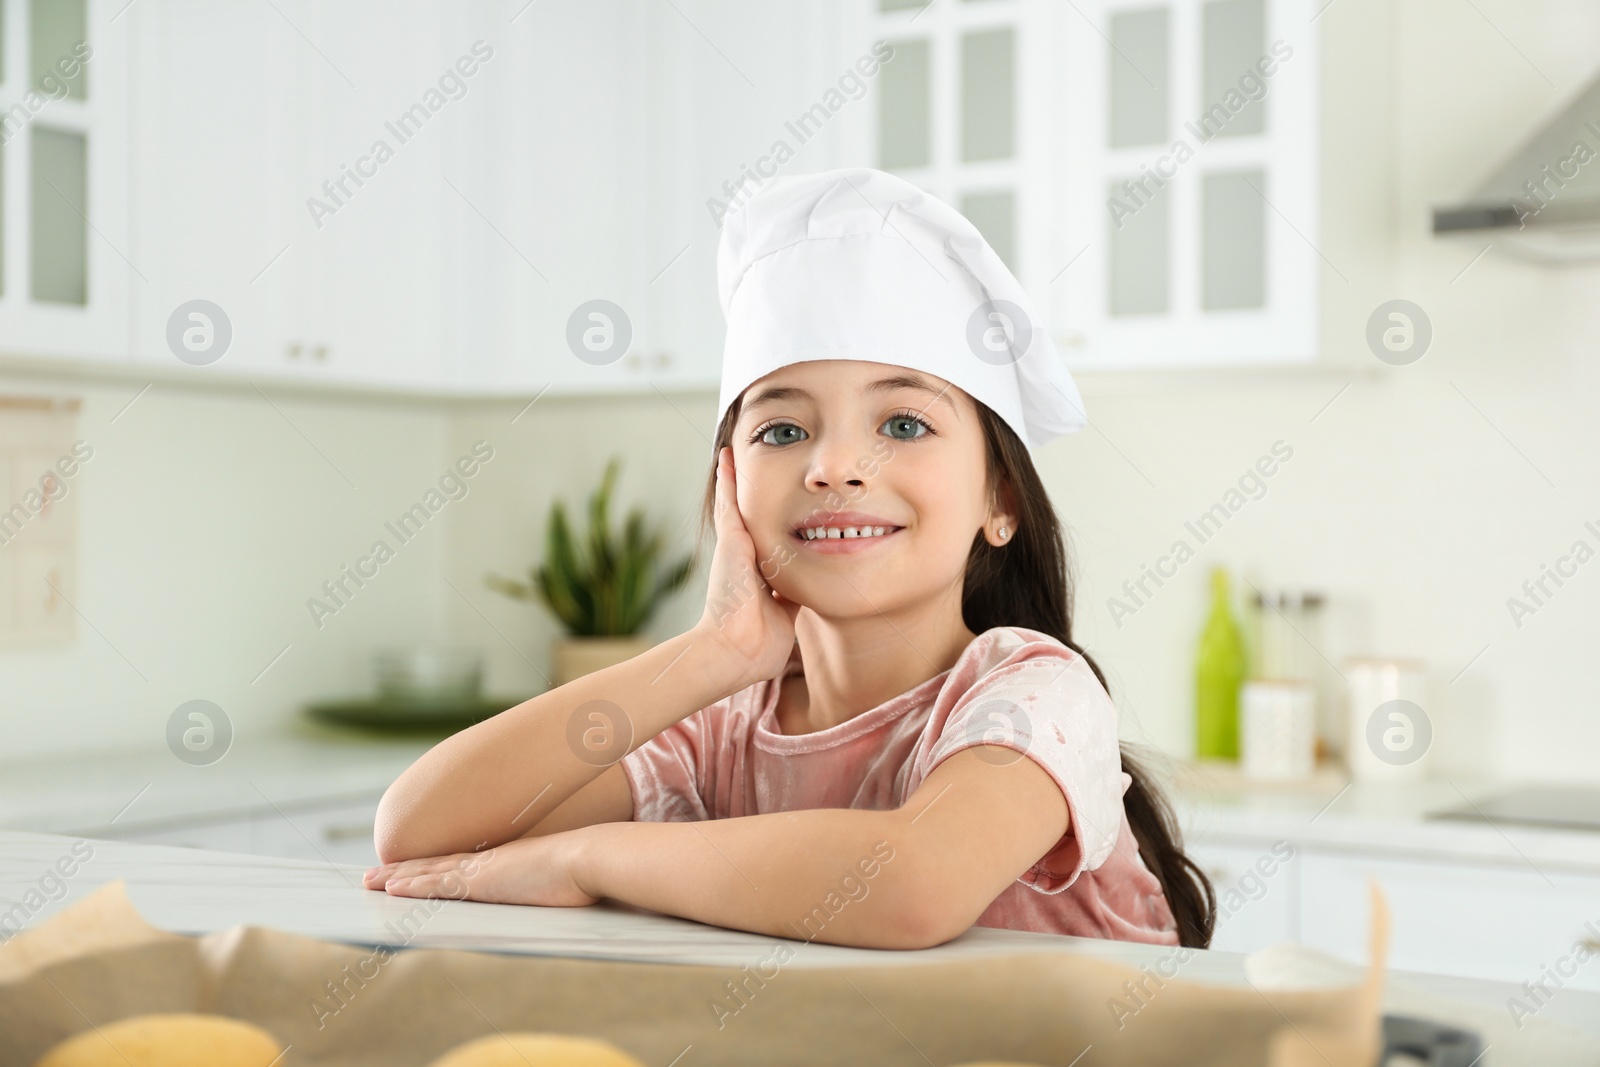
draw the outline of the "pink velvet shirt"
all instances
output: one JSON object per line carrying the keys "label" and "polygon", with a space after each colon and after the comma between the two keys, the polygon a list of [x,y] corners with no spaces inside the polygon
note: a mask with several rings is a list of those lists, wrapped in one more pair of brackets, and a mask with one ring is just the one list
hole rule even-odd
{"label": "pink velvet shirt", "polygon": [[[688,716],[623,758],[636,821],[690,821],[819,808],[891,809],[900,807],[944,758],[978,743],[1005,746],[1041,765],[1060,787],[1070,810],[1067,834],[992,901],[975,925],[1171,945],[1179,944],[1176,925],[1159,883],[1140,858],[1121,800],[1132,780],[1121,768],[1115,707],[1084,659],[1048,634],[1010,626],[989,629],[969,643],[954,666],[881,705],[825,730],[798,735],[781,734],[775,714],[779,680],[762,681]],[[797,658],[784,675],[801,672]]]}

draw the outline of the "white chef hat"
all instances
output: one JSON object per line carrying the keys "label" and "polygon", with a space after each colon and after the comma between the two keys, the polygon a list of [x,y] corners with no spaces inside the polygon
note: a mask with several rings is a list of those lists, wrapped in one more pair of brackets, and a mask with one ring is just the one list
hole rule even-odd
{"label": "white chef hat", "polygon": [[748,385],[785,365],[815,360],[838,359],[870,361],[922,370],[950,382],[993,409],[1030,448],[1087,425],[1081,397],[1024,289],[973,225],[950,206],[897,176],[869,168],[847,168],[774,179],[725,218],[718,253],[719,292],[727,326],[716,423]]}

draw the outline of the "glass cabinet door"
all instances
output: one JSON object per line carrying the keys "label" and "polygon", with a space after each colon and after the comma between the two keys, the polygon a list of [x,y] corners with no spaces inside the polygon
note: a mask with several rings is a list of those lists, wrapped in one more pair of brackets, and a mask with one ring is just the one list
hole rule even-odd
{"label": "glass cabinet door", "polygon": [[878,75],[874,157],[866,162],[904,177],[961,210],[1012,270],[1020,270],[1024,258],[1043,247],[1023,241],[1019,210],[1025,176],[1032,172],[1023,163],[1044,160],[1042,138],[1024,133],[1026,91],[1023,76],[1035,64],[1025,32],[1037,0],[962,0],[924,5],[913,0],[876,0],[867,20],[872,35],[890,43],[894,53]]}
{"label": "glass cabinet door", "polygon": [[880,73],[869,162],[904,177],[955,206],[973,222],[1047,313],[1065,360],[1079,368],[1127,369],[1307,361],[1315,355],[1317,257],[1317,50],[1309,0],[1081,0],[1065,5],[1036,0],[859,0],[863,10],[855,32],[890,42],[895,54]]}
{"label": "glass cabinet door", "polygon": [[1057,28],[1063,43],[1064,84],[1057,132],[1063,151],[1058,173],[1063,206],[1061,259],[1077,264],[1052,290],[1052,315],[1073,366],[1119,369],[1304,362],[1316,352],[1317,223],[1316,40],[1306,0],[1098,0]]}
{"label": "glass cabinet door", "polygon": [[24,358],[62,356],[126,362],[129,281],[140,274],[127,236],[127,136],[125,24],[118,24],[115,7],[93,0],[0,0],[0,353]]}

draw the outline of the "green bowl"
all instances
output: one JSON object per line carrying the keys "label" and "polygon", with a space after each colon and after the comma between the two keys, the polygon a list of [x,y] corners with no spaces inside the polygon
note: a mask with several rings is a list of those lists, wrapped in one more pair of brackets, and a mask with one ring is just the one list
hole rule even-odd
{"label": "green bowl", "polygon": [[440,699],[436,700],[376,698],[371,697],[312,703],[305,708],[306,716],[320,721],[384,732],[453,732],[489,718],[528,699],[524,697],[504,696],[499,697],[480,696],[462,700]]}

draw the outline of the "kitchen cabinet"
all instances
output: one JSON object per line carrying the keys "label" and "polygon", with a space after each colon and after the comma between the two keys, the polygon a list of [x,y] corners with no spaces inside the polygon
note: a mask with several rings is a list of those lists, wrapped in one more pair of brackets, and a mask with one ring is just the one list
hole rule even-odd
{"label": "kitchen cabinet", "polygon": [[640,274],[657,325],[650,342],[670,358],[667,367],[652,367],[648,350],[644,374],[651,379],[715,391],[720,383],[724,326],[717,285],[717,253],[723,218],[773,178],[830,169],[862,160],[855,150],[873,104],[874,79],[860,77],[853,67],[866,50],[849,31],[846,5],[755,5],[734,0],[693,0],[674,9],[660,6],[659,28],[642,55],[648,66],[637,72],[651,105],[645,119],[655,131],[661,168],[648,189],[653,216],[644,232],[649,243]]}
{"label": "kitchen cabinet", "polygon": [[246,815],[234,818],[178,824],[157,828],[140,828],[103,836],[117,840],[228,852],[252,853],[254,817]]}
{"label": "kitchen cabinet", "polygon": [[405,387],[434,387],[439,372],[439,166],[444,147],[435,128],[447,116],[413,108],[438,78],[433,17],[424,5],[314,5],[307,3],[237,7],[176,0],[129,11],[135,45],[136,152],[132,180],[141,209],[135,248],[146,265],[134,322],[133,352],[140,362],[211,375]]}
{"label": "kitchen cabinet", "polygon": [[373,866],[379,862],[374,843],[374,826],[379,797],[368,798],[307,807],[283,808],[257,812],[252,821],[250,852],[254,854],[320,860],[335,863]]}
{"label": "kitchen cabinet", "polygon": [[1331,765],[1302,783],[1259,783],[1243,778],[1234,764],[1207,761],[1180,766],[1172,778],[1187,853],[1207,872],[1218,895],[1219,913],[1213,947],[1251,953],[1281,942],[1302,944],[1357,964],[1366,964],[1372,918],[1367,881],[1376,879],[1391,915],[1388,965],[1397,970],[1501,981],[1512,991],[1543,982],[1553,988],[1600,990],[1600,836],[1591,831],[1515,822],[1438,817],[1441,813],[1492,807],[1493,799],[1518,790],[1523,784],[1465,772],[1404,783],[1352,781]]}
{"label": "kitchen cabinet", "polygon": [[[477,392],[638,393],[675,389],[715,390],[720,380],[723,327],[715,277],[720,218],[712,203],[750,194],[755,184],[743,185],[780,140],[796,153],[785,174],[840,165],[839,128],[831,126],[802,142],[785,125],[817,102],[849,65],[832,6],[752,5],[725,0],[686,0],[674,5],[589,4],[533,8],[494,45],[505,52],[492,99],[450,131],[452,196],[446,201],[447,280],[446,376],[451,385]],[[627,346],[610,347],[626,330]]]}
{"label": "kitchen cabinet", "polygon": [[131,281],[140,271],[129,255],[128,116],[126,92],[128,54],[126,29],[111,20],[123,4],[117,0],[60,0],[51,4],[10,3],[0,8],[0,41],[5,52],[0,67],[0,112],[4,113],[0,181],[0,354],[29,358],[67,358],[111,364],[126,363],[126,328]]}
{"label": "kitchen cabinet", "polygon": [[136,204],[132,257],[137,265],[131,347],[135,362],[152,367],[181,368],[191,365],[169,343],[169,328],[199,375],[283,375],[295,372],[285,353],[293,328],[291,233],[297,210],[287,152],[296,141],[297,50],[306,46],[271,5],[217,5],[198,0],[174,0],[164,4],[131,6],[123,17],[131,44],[134,139],[131,184]]}
{"label": "kitchen cabinet", "polygon": [[1311,853],[1304,858],[1300,907],[1303,943],[1352,960],[1366,959],[1367,917],[1352,904],[1365,902],[1367,877],[1378,878],[1391,910],[1390,967],[1471,977],[1600,991],[1600,958],[1578,962],[1578,946],[1587,943],[1589,956],[1600,957],[1600,874],[1579,874],[1547,866],[1521,868],[1459,862],[1416,861],[1357,854]]}
{"label": "kitchen cabinet", "polygon": [[290,157],[292,220],[282,266],[293,285],[291,331],[285,340],[287,360],[313,378],[414,388],[438,388],[440,365],[441,208],[447,192],[441,178],[445,149],[441,128],[474,103],[469,82],[451,66],[459,53],[474,67],[470,41],[437,6],[415,0],[382,4],[332,4],[285,0],[281,8],[308,39],[297,51],[294,105],[299,151]]}
{"label": "kitchen cabinet", "polygon": [[[1545,981],[1577,989],[1600,990],[1600,870],[1577,870],[1544,862],[1518,866],[1440,855],[1413,859],[1384,848],[1330,847],[1316,841],[1205,835],[1191,838],[1185,848],[1211,878],[1218,895],[1219,913],[1212,948],[1251,953],[1280,942],[1297,942],[1364,965],[1371,923],[1367,878],[1377,878],[1391,911],[1391,936],[1388,965],[1395,969],[1520,983]],[[1579,962],[1579,945],[1586,945],[1593,961]],[[1292,859],[1271,863],[1292,849]]]}
{"label": "kitchen cabinet", "polygon": [[[56,212],[84,245],[87,303],[78,307],[27,303],[30,138],[7,146],[0,355],[48,352],[245,383],[275,381],[454,395],[604,394],[717,388],[723,330],[715,283],[720,216],[771,177],[866,163],[897,172],[965,211],[1050,314],[1065,359],[1075,367],[1127,368],[1311,359],[1316,329],[1316,47],[1304,0],[1172,0],[1142,7],[1106,0],[1068,11],[1033,0],[940,5],[888,0],[781,6],[706,0],[640,7],[622,0],[516,7],[296,0],[243,6],[179,0],[112,11],[99,0],[82,0],[96,31],[87,98],[52,101],[33,126],[86,142],[84,227]],[[1258,94],[1201,144],[1188,124],[1265,57],[1274,65]],[[1161,192],[1113,227],[1107,208],[1182,140],[1197,142]],[[7,6],[8,71],[21,70],[28,5]],[[881,53],[881,40],[895,51],[864,78],[856,64]]]}
{"label": "kitchen cabinet", "polygon": [[[671,257],[652,267],[650,221],[657,207],[666,145],[643,73],[661,18],[612,2],[502,10],[407,3],[319,5],[299,0],[240,13],[180,0],[139,20],[138,129],[143,141],[135,171],[146,204],[140,243],[154,266],[134,331],[140,360],[177,367],[168,337],[170,315],[187,301],[201,297],[217,305],[232,323],[232,346],[198,373],[467,395],[645,390],[648,378],[682,385],[681,362],[662,347],[657,314],[665,297],[650,285]],[[622,310],[599,324],[618,349],[573,353],[568,324],[595,325],[583,308],[600,299]]]}
{"label": "kitchen cabinet", "polygon": [[1064,337],[1067,362],[1075,368],[1125,369],[1304,363],[1316,359],[1320,238],[1317,9],[1305,0],[1166,0],[1152,5],[1100,0],[1081,11],[1049,12],[1064,47],[1048,76],[1029,93],[1033,98],[1074,102],[1055,114],[1057,236],[1053,270],[1063,274],[1050,290],[1053,323]]}
{"label": "kitchen cabinet", "polygon": [[381,794],[354,799],[347,798],[297,805],[281,805],[217,819],[184,821],[153,827],[135,828],[104,835],[119,840],[249,854],[295,858],[366,867],[378,864],[373,835],[375,816]]}
{"label": "kitchen cabinet", "polygon": [[1301,875],[1300,854],[1280,841],[1263,848],[1206,841],[1190,845],[1186,853],[1202,867],[1218,895],[1218,912],[1210,948],[1227,951],[1251,952],[1275,943],[1300,940],[1297,928],[1297,889]]}
{"label": "kitchen cabinet", "polygon": [[[437,300],[444,312],[442,391],[532,395],[542,390],[597,393],[648,389],[642,374],[656,371],[656,321],[650,297],[646,231],[660,168],[660,134],[653,129],[643,64],[661,11],[608,2],[540,6],[475,18],[465,14],[451,21],[463,47],[480,38],[493,51],[469,94],[439,133],[448,147],[440,181],[444,272]],[[579,358],[569,341],[569,326],[590,341]]]}
{"label": "kitchen cabinet", "polygon": [[[723,1],[637,9],[618,0],[507,11],[403,5],[288,3],[240,12],[177,0],[137,19],[136,192],[144,206],[137,246],[152,266],[140,295],[133,348],[142,362],[178,367],[167,336],[172,312],[193,299],[220,306],[233,328],[229,350],[201,374],[424,390],[442,395],[597,394],[716,387],[720,377],[722,325],[716,290],[717,221],[707,205],[730,197],[751,163],[785,133],[785,122],[816,102],[848,66],[832,16],[805,9],[756,10]],[[838,133],[827,129],[804,153],[788,172],[839,165]],[[440,108],[414,129],[398,121],[441,84],[450,83]],[[380,164],[373,149],[381,140],[394,152]]]}
{"label": "kitchen cabinet", "polygon": [[896,53],[878,80],[865,139],[852,157],[894,172],[952,204],[974,223],[1047,315],[1065,362],[1074,369],[1146,369],[1306,362],[1316,355],[1318,160],[1316,11],[1304,0],[1103,0],[1063,6],[1028,0],[941,4],[913,0],[855,0],[847,6],[858,49],[881,37]]}

